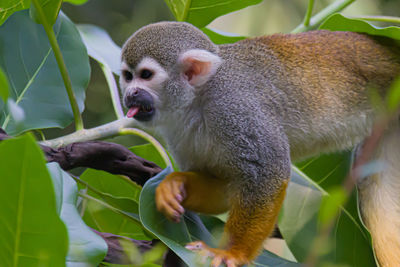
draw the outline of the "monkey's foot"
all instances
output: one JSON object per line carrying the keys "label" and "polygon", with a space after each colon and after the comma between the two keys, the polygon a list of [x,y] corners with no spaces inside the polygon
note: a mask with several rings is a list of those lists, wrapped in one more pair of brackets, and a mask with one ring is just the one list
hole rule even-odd
{"label": "monkey's foot", "polygon": [[211,267],[219,267],[223,262],[228,267],[238,267],[249,263],[250,261],[242,255],[237,255],[239,254],[228,250],[213,248],[211,248],[201,241],[197,241],[189,243],[185,246],[189,250],[197,252],[204,260],[208,257],[212,258]]}
{"label": "monkey's foot", "polygon": [[158,186],[156,189],[155,200],[157,209],[161,212],[170,220],[178,223],[185,210],[181,204],[185,197],[186,197],[186,193],[183,180],[179,179],[179,176],[175,176],[173,172],[165,178]]}

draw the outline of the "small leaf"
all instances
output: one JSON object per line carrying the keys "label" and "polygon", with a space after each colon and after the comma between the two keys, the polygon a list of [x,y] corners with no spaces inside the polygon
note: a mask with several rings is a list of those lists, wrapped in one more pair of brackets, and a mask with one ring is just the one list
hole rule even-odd
{"label": "small leaf", "polygon": [[68,240],[67,231],[57,212],[56,202],[53,184],[46,167],[43,153],[31,135],[26,135],[21,137],[2,141],[0,145],[0,257],[0,266],[65,266],[65,260],[68,249]]}
{"label": "small leaf", "polygon": [[383,28],[375,26],[363,20],[359,19],[352,19],[336,13],[327,18],[318,29],[325,29],[333,31],[350,31],[355,32],[366,33],[372,35],[383,36],[398,40],[400,40],[400,27],[391,26]]}
{"label": "small leaf", "polygon": [[15,12],[21,10],[29,8],[30,4],[30,0],[22,0],[18,1],[12,0],[1,0],[0,3],[0,25],[2,25],[7,19],[10,16]]}
{"label": "small leaf", "polygon": [[210,39],[216,44],[234,43],[238,41],[247,38],[243,36],[239,36],[228,33],[222,32],[220,32],[216,30],[212,30],[208,28],[202,28],[201,30],[206,34],[207,34]]}
{"label": "small leaf", "polygon": [[214,20],[216,18],[225,14],[244,8],[248,6],[258,4],[263,0],[164,0],[172,12],[175,17],[178,21],[185,21],[190,23],[200,28],[204,27]]}
{"label": "small leaf", "polygon": [[[155,163],[163,169],[167,167],[166,164],[161,156],[157,150],[151,143],[146,143],[148,144],[138,145],[129,148],[129,151],[130,150],[138,156],[146,159]],[[174,170],[178,172],[179,169],[177,165],[168,151],[166,151],[172,164]]]}
{"label": "small leaf", "polygon": [[1,68],[0,69],[0,97],[4,100],[2,101],[6,102],[9,95],[9,84],[6,76]]}
{"label": "small leaf", "polygon": [[[63,0],[45,0],[43,1],[38,1],[39,5],[40,5],[49,25],[53,25],[55,23],[59,13],[61,7],[62,1]],[[42,23],[35,6],[33,3],[31,3],[29,13],[30,11],[30,17],[37,23]]]}
{"label": "small leaf", "polygon": [[67,227],[69,239],[69,245],[68,254],[66,259],[70,266],[78,264],[82,266],[96,266],[101,262],[102,262],[107,253],[107,245],[103,238],[94,233],[82,220],[77,209],[78,188],[73,178],[61,169],[57,163],[49,163],[47,166],[53,180],[55,187],[57,202],[61,204],[59,213],[63,221]]}
{"label": "small leaf", "polygon": [[75,5],[80,5],[84,4],[89,0],[65,0],[63,1],[68,2]]}

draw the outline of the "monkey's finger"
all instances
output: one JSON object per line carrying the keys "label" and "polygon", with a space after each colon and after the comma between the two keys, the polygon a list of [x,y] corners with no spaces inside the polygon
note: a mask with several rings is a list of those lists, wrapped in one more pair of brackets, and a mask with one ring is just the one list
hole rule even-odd
{"label": "monkey's finger", "polygon": [[183,196],[182,191],[184,191],[184,184],[180,181],[173,181],[171,186],[173,195],[174,195],[176,199],[180,204],[183,200],[184,198],[184,194]]}
{"label": "monkey's finger", "polygon": [[181,206],[180,201],[178,201],[174,192],[179,192],[178,189],[179,189],[179,185],[175,185],[175,183],[171,183],[169,186],[169,193],[168,191],[165,195],[164,193],[164,198],[168,205],[177,212],[181,215],[184,213],[184,209],[182,205]]}

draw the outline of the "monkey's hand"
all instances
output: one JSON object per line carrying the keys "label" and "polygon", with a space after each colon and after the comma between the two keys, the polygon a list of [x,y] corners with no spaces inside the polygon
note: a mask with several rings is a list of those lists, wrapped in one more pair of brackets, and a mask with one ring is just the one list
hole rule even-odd
{"label": "monkey's hand", "polygon": [[188,249],[199,253],[200,256],[205,257],[209,257],[213,259],[211,263],[211,267],[219,267],[223,262],[228,267],[236,267],[241,266],[250,262],[245,255],[240,254],[240,253],[222,249],[212,248],[208,246],[202,241],[195,241],[197,242],[192,242],[184,246]]}
{"label": "monkey's hand", "polygon": [[166,176],[156,189],[156,194],[155,196],[157,209],[172,221],[178,222],[185,209],[188,209],[197,212],[209,214],[219,214],[228,210],[229,208],[227,193],[227,181],[215,177],[207,173],[193,172],[174,172]]}
{"label": "monkey's hand", "polygon": [[161,212],[170,220],[175,222],[179,222],[182,215],[183,215],[184,211],[182,204],[183,199],[186,197],[186,191],[184,186],[186,178],[184,175],[180,175],[176,172],[170,174],[160,183],[156,189],[155,200],[157,209]]}

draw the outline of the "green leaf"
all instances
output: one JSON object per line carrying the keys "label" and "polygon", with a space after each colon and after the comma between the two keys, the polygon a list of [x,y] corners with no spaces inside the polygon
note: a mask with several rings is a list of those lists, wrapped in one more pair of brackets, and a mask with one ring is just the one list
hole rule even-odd
{"label": "green leaf", "polygon": [[88,0],[65,0],[63,1],[68,2],[72,4],[79,5],[85,4]]}
{"label": "green leaf", "polygon": [[30,0],[17,0],[19,1],[13,0],[1,0],[0,3],[0,25],[2,25],[7,19],[10,16],[15,12],[21,10],[29,8],[30,4]]}
{"label": "green leaf", "polygon": [[206,34],[207,34],[210,39],[216,44],[223,44],[230,43],[234,43],[247,37],[241,36],[233,35],[229,33],[217,32],[219,31],[208,29],[210,28],[202,28],[201,30]]}
{"label": "green leaf", "polygon": [[[308,177],[298,169],[294,170],[287,192],[287,196],[284,202],[279,219],[279,228],[292,253],[300,263],[305,261],[311,250],[313,244],[319,233],[319,220],[321,212],[321,203],[324,198],[329,198],[328,194]],[[343,264],[358,267],[375,266],[374,258],[369,237],[358,219],[347,210],[342,207],[336,207],[340,212],[339,216],[331,233],[329,241],[326,245],[329,247],[329,251],[326,255],[322,255],[321,260]],[[334,201],[330,201],[331,204],[338,204]],[[353,200],[355,205],[357,203]]]}
{"label": "green leaf", "polygon": [[[110,174],[106,172],[91,169],[87,169],[81,176],[81,180],[88,183],[95,191],[91,189],[87,189],[87,193],[91,196],[98,198],[112,206],[121,212],[118,213],[92,200],[86,200],[86,205],[83,218],[86,223],[91,227],[102,232],[106,232],[126,236],[136,239],[148,240],[152,237],[146,234],[139,220],[138,209],[139,196],[141,188],[127,178],[117,175]],[[79,188],[84,188],[81,184]]]}
{"label": "green leaf", "polygon": [[57,163],[49,163],[47,166],[53,180],[53,183],[55,188],[58,211],[61,218],[67,227],[69,239],[69,245],[68,254],[66,259],[69,265],[75,265],[96,266],[101,262],[102,262],[107,253],[107,245],[103,238],[94,233],[82,220],[77,209],[78,188],[73,178],[61,169]]}
{"label": "green leaf", "polygon": [[26,135],[19,138],[5,140],[0,143],[0,247],[0,266],[64,266],[68,248],[68,238],[65,226],[58,216],[53,184],[45,165],[45,160],[41,150],[31,135]]}
{"label": "green leaf", "polygon": [[322,227],[329,225],[329,224],[338,214],[346,199],[346,194],[345,190],[341,187],[336,187],[330,190],[329,191],[329,195],[323,196],[322,202],[321,203],[321,207],[319,215],[319,222],[321,223]]}
{"label": "green leaf", "polygon": [[[0,41],[2,45],[0,49],[0,66],[5,72],[10,83],[10,96],[25,112],[26,117],[22,129],[17,129],[7,110],[0,114],[0,122],[2,126],[8,133],[13,135],[25,130],[55,127],[66,127],[73,119],[73,115],[65,88],[53,53],[42,25],[35,24],[29,17],[28,11],[22,11],[14,14],[0,29]],[[90,70],[89,61],[86,49],[74,24],[65,16],[61,14],[53,28],[54,28],[72,83],[75,95],[81,111],[83,110],[85,92],[90,76]]]}
{"label": "green leaf", "polygon": [[[138,156],[146,159],[155,163],[163,169],[167,167],[166,164],[156,148],[150,143],[134,146],[128,149]],[[174,170],[178,172],[179,168],[168,151],[166,151],[172,164]]]}
{"label": "green leaf", "polygon": [[400,100],[400,77],[393,82],[387,94],[387,98],[386,103],[387,101],[387,107],[390,112],[394,112],[399,108]]}
{"label": "green leaf", "polygon": [[99,27],[92,25],[78,25],[78,28],[84,42],[88,51],[88,54],[97,61],[105,65],[109,66],[112,71],[116,74],[120,75],[120,66],[121,48],[115,44],[108,34],[105,30]]}
{"label": "green leaf", "polygon": [[[59,13],[61,7],[62,1],[63,0],[41,0],[43,1],[38,1],[43,11],[49,25],[53,25],[55,23]],[[36,9],[35,5],[32,3],[30,7],[30,15],[33,20],[37,23],[41,23],[41,21]]]}
{"label": "green leaf", "polygon": [[[122,176],[110,174],[110,173],[98,170],[91,169],[87,169],[81,176],[81,180],[87,182],[91,186],[90,191],[90,195],[95,196],[103,200],[113,206],[123,211],[138,214],[138,205],[141,188],[136,184],[127,178]],[[93,187],[96,191],[92,190]]]}
{"label": "green leaf", "polygon": [[[204,225],[198,215],[187,210],[184,215],[184,219],[179,223],[174,223],[167,220],[164,215],[157,211],[154,198],[155,190],[158,185],[172,170],[169,166],[156,176],[147,181],[143,188],[140,198],[140,203],[139,208],[141,221],[146,228],[155,235],[181,258],[184,262],[190,266],[204,266],[204,264],[199,265],[199,260],[198,255],[188,250],[184,247],[187,243],[192,241],[201,240],[212,246],[216,246],[216,241]],[[255,264],[257,266],[300,266],[295,263],[283,259],[265,250],[262,255],[256,259]]]}
{"label": "green leaf", "polygon": [[333,31],[350,31],[355,32],[366,33],[372,35],[383,36],[398,40],[400,40],[400,27],[391,26],[383,28],[372,25],[364,20],[358,19],[351,19],[344,16],[340,14],[334,14],[329,17],[320,25],[319,29],[325,29]]}
{"label": "green leaf", "polygon": [[146,159],[153,162],[159,166],[164,169],[166,165],[160,154],[159,154],[157,150],[152,144],[148,143],[147,144],[134,146],[129,148],[130,152],[131,151],[138,156]]}
{"label": "green leaf", "polygon": [[248,6],[258,4],[263,0],[164,0],[172,12],[175,17],[178,21],[185,21],[190,23],[200,28],[204,27],[218,17],[237,10],[244,8]]}
{"label": "green leaf", "polygon": [[4,100],[2,101],[6,102],[9,95],[9,86],[7,78],[2,69],[0,67],[0,97]]}
{"label": "green leaf", "polygon": [[346,151],[339,153],[325,154],[320,156],[314,157],[298,163],[295,165],[311,179],[320,186],[326,190],[333,187],[342,185],[350,169],[352,157],[351,152]]}

